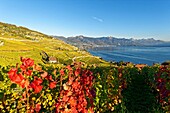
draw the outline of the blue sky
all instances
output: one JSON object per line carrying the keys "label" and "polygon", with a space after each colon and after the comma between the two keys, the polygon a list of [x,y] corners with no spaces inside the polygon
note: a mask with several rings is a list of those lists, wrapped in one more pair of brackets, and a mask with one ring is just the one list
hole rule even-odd
{"label": "blue sky", "polygon": [[170,0],[0,0],[0,21],[3,22],[14,24],[27,27],[31,29],[39,31],[49,35],[68,36],[82,35],[89,36],[97,37],[102,36],[109,36],[131,38],[152,38],[164,40],[170,40]]}

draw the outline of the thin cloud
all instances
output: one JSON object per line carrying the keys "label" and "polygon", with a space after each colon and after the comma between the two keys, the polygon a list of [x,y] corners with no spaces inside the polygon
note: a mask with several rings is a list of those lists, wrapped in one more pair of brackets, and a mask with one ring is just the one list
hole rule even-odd
{"label": "thin cloud", "polygon": [[92,16],[93,19],[99,21],[99,22],[103,22],[103,19],[99,18],[94,16],[93,18]]}

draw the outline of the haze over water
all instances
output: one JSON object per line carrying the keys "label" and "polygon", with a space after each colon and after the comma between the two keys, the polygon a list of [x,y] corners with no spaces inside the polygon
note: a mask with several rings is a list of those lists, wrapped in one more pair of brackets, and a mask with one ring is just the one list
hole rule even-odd
{"label": "haze over water", "polygon": [[151,65],[154,63],[161,63],[165,61],[170,60],[170,47],[113,47],[111,48],[104,48],[89,50],[90,53],[96,56],[102,57],[104,60],[109,61],[114,61],[118,62],[120,61],[131,62],[135,64],[141,64],[139,63]]}

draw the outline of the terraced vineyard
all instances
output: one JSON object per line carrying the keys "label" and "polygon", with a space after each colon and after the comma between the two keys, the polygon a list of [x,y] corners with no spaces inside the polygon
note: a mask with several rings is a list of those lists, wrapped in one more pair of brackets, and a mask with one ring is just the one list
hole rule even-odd
{"label": "terraced vineyard", "polygon": [[[5,65],[8,64],[13,65],[20,61],[20,56],[25,57],[33,58],[35,61],[35,63],[42,63],[40,53],[41,51],[45,51],[48,55],[56,57],[56,58],[60,64],[71,63],[73,59],[73,58],[78,57],[76,60],[84,62],[90,64],[97,63],[97,64],[102,62],[108,64],[96,57],[94,57],[87,52],[85,51],[79,51],[79,49],[73,46],[69,45],[62,41],[61,41],[49,36],[36,31],[30,30],[26,28],[4,23],[0,23],[0,42],[1,40],[0,47],[0,59],[1,65]],[[79,57],[82,56],[84,57]]]}

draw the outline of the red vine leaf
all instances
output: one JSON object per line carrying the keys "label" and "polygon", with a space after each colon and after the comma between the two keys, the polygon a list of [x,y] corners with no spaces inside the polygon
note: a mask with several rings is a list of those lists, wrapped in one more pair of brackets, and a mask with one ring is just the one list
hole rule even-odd
{"label": "red vine leaf", "polygon": [[41,108],[41,104],[39,102],[37,105],[36,103],[35,110],[37,112],[39,112]]}
{"label": "red vine leaf", "polygon": [[55,82],[50,82],[49,86],[51,90],[52,89],[55,88],[57,83]]}

